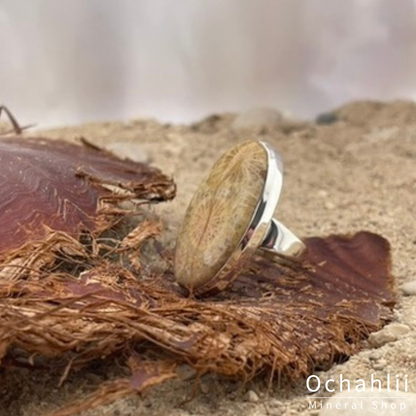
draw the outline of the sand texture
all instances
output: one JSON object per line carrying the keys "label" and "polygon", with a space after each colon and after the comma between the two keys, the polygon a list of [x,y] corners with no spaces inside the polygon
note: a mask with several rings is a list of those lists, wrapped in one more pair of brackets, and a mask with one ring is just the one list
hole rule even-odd
{"label": "sand texture", "polygon": [[[35,133],[51,137],[72,140],[81,135],[97,145],[126,151],[132,159],[149,162],[174,178],[178,186],[176,199],[149,209],[164,221],[163,242],[170,247],[174,246],[188,203],[213,164],[227,149],[244,141],[256,139],[268,142],[282,155],[285,172],[283,190],[275,217],[301,237],[351,233],[366,230],[380,234],[390,241],[392,248],[393,270],[398,286],[416,280],[416,218],[415,214],[416,172],[416,104],[408,102],[358,102],[347,105],[320,119],[320,124],[282,119],[277,125],[240,128],[233,124],[235,114],[214,115],[190,126],[167,125],[151,120],[134,120],[126,122],[96,123]],[[87,412],[82,416],[189,415],[249,416],[262,415],[309,415],[307,393],[304,381],[292,385],[277,382],[268,390],[268,380],[260,376],[247,384],[206,374],[196,384],[192,374],[183,373],[182,380],[171,381],[151,391],[142,397],[133,397]],[[0,373],[2,392],[0,396],[0,415],[32,416],[43,415],[88,394],[102,381],[122,374],[123,370],[114,365],[110,367],[105,362],[70,374],[60,387],[61,372],[23,369],[3,369]],[[341,372],[345,378],[370,380],[371,373],[385,381],[385,374],[408,376],[408,391],[416,391],[416,296],[399,296],[393,320],[403,328],[385,341],[364,342],[362,351],[345,362],[337,364],[327,371],[315,372],[323,382],[330,377],[338,380]],[[196,396],[189,401],[195,390]]]}

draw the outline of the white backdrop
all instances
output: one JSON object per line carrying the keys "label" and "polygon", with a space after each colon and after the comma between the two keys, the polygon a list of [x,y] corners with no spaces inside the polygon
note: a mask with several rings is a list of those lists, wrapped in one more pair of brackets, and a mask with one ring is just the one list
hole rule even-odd
{"label": "white backdrop", "polygon": [[77,123],[83,121],[149,116],[171,121],[192,121],[213,112],[242,110],[256,106],[271,106],[304,117],[309,117],[349,100],[359,98],[416,98],[416,7],[413,0],[79,0],[0,0],[0,103],[7,104],[23,124],[35,122],[43,126]]}

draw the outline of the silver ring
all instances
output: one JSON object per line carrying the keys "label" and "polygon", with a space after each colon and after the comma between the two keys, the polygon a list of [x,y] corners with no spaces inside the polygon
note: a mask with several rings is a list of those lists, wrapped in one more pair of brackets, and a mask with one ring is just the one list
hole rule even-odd
{"label": "silver ring", "polygon": [[206,178],[200,185],[188,206],[183,223],[178,235],[175,253],[174,271],[177,282],[190,293],[196,295],[208,295],[217,293],[225,288],[242,272],[257,249],[261,249],[284,258],[296,258],[305,251],[305,244],[287,228],[273,217],[281,193],[283,181],[283,164],[281,158],[268,143],[257,141],[248,141],[234,147],[229,150],[216,162]]}

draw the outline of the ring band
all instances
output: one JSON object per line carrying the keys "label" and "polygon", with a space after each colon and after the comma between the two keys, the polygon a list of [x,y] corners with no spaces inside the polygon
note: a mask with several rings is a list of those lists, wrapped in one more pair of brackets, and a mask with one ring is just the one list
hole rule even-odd
{"label": "ring band", "polygon": [[286,227],[276,219],[272,218],[270,225],[270,228],[260,248],[269,252],[275,252],[284,256],[291,257],[297,257],[302,254],[305,249],[305,244],[297,237]]}
{"label": "ring band", "polygon": [[188,207],[176,244],[174,271],[177,282],[190,293],[196,295],[209,295],[217,293],[225,288],[242,272],[257,249],[291,258],[299,256],[305,249],[304,243],[282,224],[273,218],[274,212],[280,197],[283,181],[283,164],[281,158],[268,143],[257,141],[249,141],[236,146],[227,151],[214,165],[209,174],[198,188]]}

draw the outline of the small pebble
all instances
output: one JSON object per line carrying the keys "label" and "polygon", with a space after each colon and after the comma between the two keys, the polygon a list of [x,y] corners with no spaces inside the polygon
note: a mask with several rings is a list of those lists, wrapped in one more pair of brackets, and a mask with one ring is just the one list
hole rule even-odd
{"label": "small pebble", "polygon": [[324,204],[325,208],[328,210],[332,210],[336,208],[336,205],[332,202],[330,201],[326,201]]}
{"label": "small pebble", "polygon": [[416,280],[414,281],[408,282],[402,285],[401,288],[400,288],[404,295],[409,296],[416,296]]}
{"label": "small pebble", "polygon": [[283,402],[279,400],[275,399],[270,399],[269,404],[270,407],[274,407],[274,408],[278,407],[282,407],[283,406]]}
{"label": "small pebble", "polygon": [[368,341],[372,347],[380,347],[388,343],[393,342],[400,338],[403,335],[407,334],[411,329],[406,325],[397,323],[393,323],[385,327],[381,330],[377,332],[370,334]]}
{"label": "small pebble", "polygon": [[248,130],[275,129],[283,119],[282,115],[279,111],[269,108],[255,108],[257,109],[252,109],[238,115],[232,123],[232,127],[236,130]]}
{"label": "small pebble", "polygon": [[388,343],[393,342],[397,340],[397,337],[386,331],[381,330],[377,332],[370,334],[369,339],[368,338],[369,344],[373,347],[380,347]]}
{"label": "small pebble", "polygon": [[182,380],[189,380],[195,377],[197,374],[196,370],[191,367],[187,365],[181,365],[177,370],[179,378]]}
{"label": "small pebble", "polygon": [[387,363],[387,361],[383,359],[380,360],[376,362],[372,365],[375,370],[382,370],[386,367]]}
{"label": "small pebble", "polygon": [[246,402],[247,401],[250,402],[255,403],[259,401],[259,397],[257,393],[252,390],[250,390],[245,394],[244,398]]}
{"label": "small pebble", "polygon": [[329,125],[334,123],[338,121],[338,116],[334,113],[328,112],[330,113],[323,113],[317,116],[315,122],[319,125]]}
{"label": "small pebble", "polygon": [[410,327],[404,324],[397,323],[393,323],[387,326],[386,325],[387,330],[398,338],[403,335],[408,334],[406,333],[410,332]]}
{"label": "small pebble", "polygon": [[200,390],[202,394],[207,394],[209,391],[209,384],[205,382],[201,382],[200,386]]}

